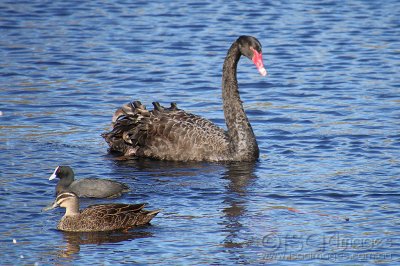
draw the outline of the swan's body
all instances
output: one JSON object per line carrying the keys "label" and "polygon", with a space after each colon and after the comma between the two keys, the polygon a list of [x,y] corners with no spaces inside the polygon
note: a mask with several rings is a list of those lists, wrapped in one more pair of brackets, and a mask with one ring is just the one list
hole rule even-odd
{"label": "swan's body", "polygon": [[122,152],[125,156],[142,157],[164,160],[185,161],[255,161],[259,156],[259,151],[255,136],[244,110],[239,94],[236,73],[237,64],[242,54],[251,59],[255,64],[262,75],[266,76],[266,71],[263,65],[261,51],[261,45],[255,37],[241,36],[231,46],[225,59],[223,67],[222,88],[223,105],[225,118],[228,130],[226,131],[206,119],[179,109],[172,102],[170,108],[165,108],[154,102],[154,110],[149,111],[138,101],[124,105],[122,108],[118,109],[114,115],[112,124],[113,128],[110,132],[103,134],[112,151]]}

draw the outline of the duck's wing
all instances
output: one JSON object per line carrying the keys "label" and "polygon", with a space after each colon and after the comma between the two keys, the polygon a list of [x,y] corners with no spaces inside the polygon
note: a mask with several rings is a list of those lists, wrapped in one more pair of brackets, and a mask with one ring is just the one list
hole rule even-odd
{"label": "duck's wing", "polygon": [[82,223],[86,227],[94,229],[101,229],[97,231],[102,231],[122,229],[128,228],[149,223],[152,218],[157,215],[158,211],[148,211],[143,209],[145,205],[144,203],[138,204],[120,204],[102,204],[92,205],[81,211]]}

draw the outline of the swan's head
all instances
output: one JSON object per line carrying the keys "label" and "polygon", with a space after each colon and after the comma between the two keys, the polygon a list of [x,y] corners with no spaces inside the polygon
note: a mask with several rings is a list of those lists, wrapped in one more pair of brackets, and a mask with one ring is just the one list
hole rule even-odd
{"label": "swan's head", "polygon": [[264,66],[262,58],[262,48],[261,44],[255,37],[249,36],[240,36],[237,40],[241,53],[248,58],[253,61],[253,62],[256,66],[259,72],[262,76],[266,76],[267,72]]}

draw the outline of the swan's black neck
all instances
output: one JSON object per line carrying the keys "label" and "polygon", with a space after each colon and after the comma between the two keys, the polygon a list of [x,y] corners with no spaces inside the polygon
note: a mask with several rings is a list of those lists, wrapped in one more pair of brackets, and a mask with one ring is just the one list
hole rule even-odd
{"label": "swan's black neck", "polygon": [[222,92],[224,113],[230,139],[231,152],[235,160],[256,160],[259,156],[259,150],[254,133],[243,108],[242,102],[240,98],[236,74],[237,70],[237,65],[242,54],[241,54],[238,43],[236,42],[231,46],[225,59],[223,67],[222,86]]}

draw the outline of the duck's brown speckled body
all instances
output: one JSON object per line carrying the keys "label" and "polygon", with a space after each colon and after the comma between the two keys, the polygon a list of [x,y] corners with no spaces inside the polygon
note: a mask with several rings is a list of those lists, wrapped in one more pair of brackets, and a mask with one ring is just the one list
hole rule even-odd
{"label": "duck's brown speckled body", "polygon": [[68,192],[64,192],[58,195],[53,205],[48,209],[60,206],[61,207],[66,208],[66,212],[58,224],[57,229],[64,231],[77,232],[111,231],[114,230],[126,230],[136,226],[145,225],[147,224],[158,214],[159,210],[149,211],[143,209],[146,204],[104,204],[92,205],[80,211],[78,198],[74,193]]}
{"label": "duck's brown speckled body", "polygon": [[256,38],[249,36],[241,36],[231,46],[225,59],[223,70],[222,85],[223,107],[228,131],[217,126],[210,121],[201,117],[184,111],[177,108],[176,104],[172,103],[170,108],[164,108],[158,102],[153,102],[154,108],[151,112],[138,101],[126,104],[115,112],[112,124],[112,130],[102,135],[110,146],[110,150],[121,152],[126,156],[151,158],[162,160],[187,161],[255,161],[259,156],[259,150],[254,133],[243,108],[239,94],[236,73],[237,64],[242,54],[253,61],[262,75],[266,75],[266,71],[263,65],[261,51],[261,45]]}

